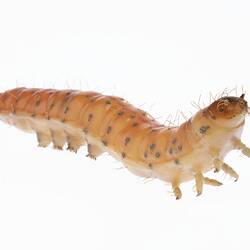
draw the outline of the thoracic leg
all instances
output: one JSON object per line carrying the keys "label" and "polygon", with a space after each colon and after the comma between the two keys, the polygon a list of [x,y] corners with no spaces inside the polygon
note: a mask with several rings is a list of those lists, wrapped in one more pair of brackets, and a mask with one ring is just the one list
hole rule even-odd
{"label": "thoracic leg", "polygon": [[239,176],[233,169],[233,168],[228,165],[229,164],[223,163],[222,168],[222,170],[226,173],[230,175],[230,176],[235,178],[235,182],[236,181],[238,180]]}
{"label": "thoracic leg", "polygon": [[221,186],[222,184],[222,183],[214,179],[211,179],[207,177],[205,177],[203,178],[204,184],[215,186]]}
{"label": "thoracic leg", "polygon": [[103,150],[98,146],[92,144],[88,144],[88,154],[87,156],[93,159],[97,159],[95,158],[97,157],[103,153]]}
{"label": "thoracic leg", "polygon": [[214,160],[214,164],[215,168],[214,172],[219,172],[222,168],[222,166],[223,162],[217,158]]}
{"label": "thoracic leg", "polygon": [[172,183],[172,189],[174,194],[176,198],[176,200],[180,199],[182,197],[182,193],[179,187],[179,184],[177,183]]}
{"label": "thoracic leg", "polygon": [[203,188],[204,178],[202,174],[198,172],[198,173],[195,174],[195,181],[197,196],[201,195],[203,190]]}
{"label": "thoracic leg", "polygon": [[234,138],[234,141],[236,149],[242,150],[241,151],[242,153],[247,156],[250,157],[250,148],[248,147],[243,143],[242,143],[240,139],[236,138]]}
{"label": "thoracic leg", "polygon": [[218,171],[222,169],[225,173],[229,174],[230,176],[235,178],[235,181],[237,181],[239,177],[239,176],[233,168],[231,167],[230,166],[219,159],[215,159],[214,162],[215,167]]}

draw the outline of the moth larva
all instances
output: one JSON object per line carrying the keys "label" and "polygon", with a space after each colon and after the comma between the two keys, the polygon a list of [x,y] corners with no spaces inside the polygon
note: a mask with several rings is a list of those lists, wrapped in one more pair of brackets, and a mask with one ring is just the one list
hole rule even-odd
{"label": "moth larva", "polygon": [[222,185],[219,181],[205,177],[203,174],[213,169],[217,172],[222,170],[237,180],[239,175],[227,164],[222,161],[227,153],[235,149],[241,150],[243,154],[250,157],[250,150],[240,139],[244,124],[246,115],[249,111],[248,105],[244,98],[244,94],[239,97],[233,97],[227,96],[219,98],[207,107],[198,111],[195,115],[178,127],[163,126],[145,112],[136,108],[121,98],[113,96],[106,96],[96,92],[85,92],[74,90],[64,90],[29,88],[16,88],[0,94],[0,119],[21,129],[28,132],[36,132],[39,146],[46,147],[52,142],[55,149],[62,149],[66,142],[69,150],[76,152],[82,145],[87,144],[88,156],[94,159],[106,151],[124,164],[128,170],[139,176],[146,177],[158,178],[166,182],[171,183],[176,199],[181,198],[180,184],[195,179],[197,195],[201,195],[204,184],[216,186]]}

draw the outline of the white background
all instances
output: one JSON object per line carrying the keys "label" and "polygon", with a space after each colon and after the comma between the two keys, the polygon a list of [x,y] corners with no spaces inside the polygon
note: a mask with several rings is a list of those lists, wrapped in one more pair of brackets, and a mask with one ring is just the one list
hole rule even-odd
{"label": "white background", "polygon": [[[175,115],[176,110],[181,110],[188,116],[197,111],[189,102],[198,100],[201,93],[201,102],[209,103],[210,90],[214,95],[222,92],[227,86],[231,91],[236,85],[240,94],[242,85],[247,94],[246,98],[250,101],[250,1],[211,0],[207,1],[196,0],[164,1],[129,0],[49,1],[8,0],[0,2],[0,83],[1,91],[18,86],[24,86],[89,89],[124,97],[130,102],[146,110],[163,122],[169,114]],[[237,183],[220,173],[214,176],[225,183],[221,188],[205,187],[204,194],[197,198],[193,189],[194,183],[183,184],[183,199],[177,202],[171,194],[169,186],[157,180],[144,184],[143,180],[124,170],[118,169],[123,165],[105,154],[95,162],[85,157],[86,148],[82,148],[77,155],[64,151],[38,148],[35,135],[27,134],[1,123],[0,128],[0,145],[1,151],[0,174],[0,249],[86,249],[90,250],[111,249],[172,249],[250,249],[249,227],[250,223],[249,183],[250,177],[250,161],[238,152],[231,152],[225,160],[239,172],[240,178]],[[250,144],[250,123],[248,118],[242,138],[244,142]]]}

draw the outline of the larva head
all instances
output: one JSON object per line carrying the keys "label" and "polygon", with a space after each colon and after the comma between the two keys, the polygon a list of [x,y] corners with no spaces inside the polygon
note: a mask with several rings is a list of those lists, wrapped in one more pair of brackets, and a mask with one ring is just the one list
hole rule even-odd
{"label": "larva head", "polygon": [[243,94],[239,97],[234,97],[230,96],[219,98],[219,99],[215,101],[205,109],[205,112],[211,119],[216,120],[216,123],[221,123],[222,126],[227,127],[233,127],[238,125],[242,122],[244,121],[245,116],[249,111],[248,103],[244,100],[245,94]]}

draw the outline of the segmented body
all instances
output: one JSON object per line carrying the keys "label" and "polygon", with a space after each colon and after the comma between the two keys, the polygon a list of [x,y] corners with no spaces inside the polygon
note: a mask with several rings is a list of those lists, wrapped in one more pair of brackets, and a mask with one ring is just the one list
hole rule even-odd
{"label": "segmented body", "polygon": [[137,175],[147,177],[155,177],[176,185],[194,178],[197,173],[204,173],[214,168],[214,159],[223,160],[224,156],[235,147],[233,138],[240,138],[244,123],[243,119],[232,126],[225,126],[218,121],[205,109],[200,111],[193,117],[179,127],[167,127],[160,124],[144,111],[136,108],[121,98],[113,96],[106,96],[96,92],[85,92],[74,90],[65,90],[26,88],[16,88],[0,94],[0,118],[5,122],[13,125],[27,132],[35,132],[40,146],[46,147],[52,142],[55,148],[62,149],[65,143],[69,144],[68,149],[76,152],[82,145],[87,144],[90,157],[95,158],[106,151],[122,162],[129,170]]}

